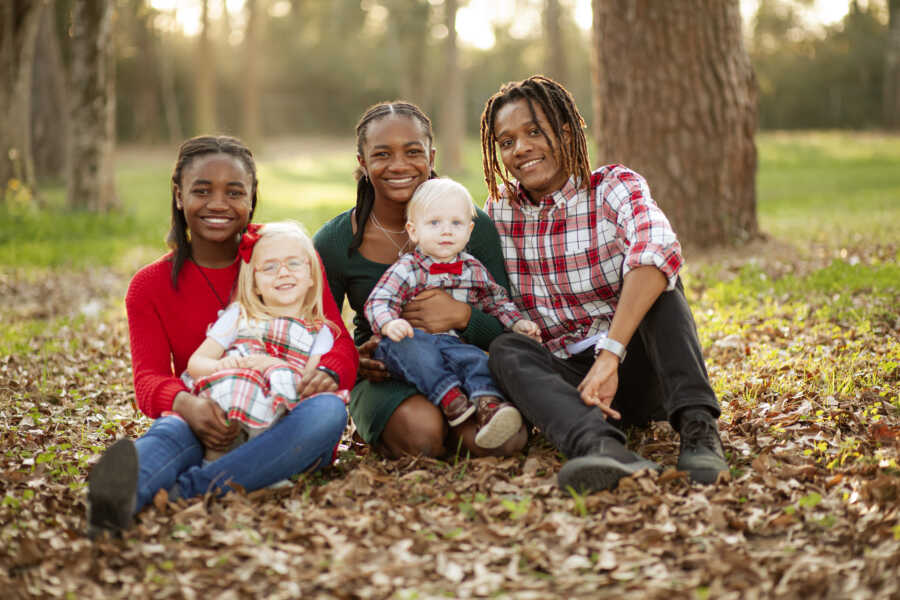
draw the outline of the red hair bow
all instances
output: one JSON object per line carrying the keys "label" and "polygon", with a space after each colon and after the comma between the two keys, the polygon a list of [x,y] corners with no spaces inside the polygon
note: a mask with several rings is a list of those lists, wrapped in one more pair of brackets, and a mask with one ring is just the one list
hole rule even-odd
{"label": "red hair bow", "polygon": [[238,250],[238,253],[242,261],[249,264],[251,259],[254,246],[261,236],[260,237],[259,230],[263,227],[259,224],[252,223],[248,224],[246,232],[242,235]]}

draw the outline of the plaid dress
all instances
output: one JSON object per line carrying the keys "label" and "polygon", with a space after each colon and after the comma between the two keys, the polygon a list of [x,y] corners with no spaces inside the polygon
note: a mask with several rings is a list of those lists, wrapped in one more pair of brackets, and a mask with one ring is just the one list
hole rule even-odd
{"label": "plaid dress", "polygon": [[[296,389],[302,378],[302,371],[309,359],[314,340],[324,324],[313,324],[296,318],[280,317],[265,321],[248,323],[242,322],[237,330],[235,339],[227,348],[224,355],[242,357],[259,354],[263,354],[283,359],[288,364],[269,367],[263,373],[253,369],[240,368],[223,370],[201,378],[194,382],[192,390],[195,395],[211,398],[225,411],[228,419],[240,422],[252,435],[269,427],[283,414],[293,409],[307,397],[297,397]],[[338,390],[337,394],[347,403],[349,398],[347,390]]]}

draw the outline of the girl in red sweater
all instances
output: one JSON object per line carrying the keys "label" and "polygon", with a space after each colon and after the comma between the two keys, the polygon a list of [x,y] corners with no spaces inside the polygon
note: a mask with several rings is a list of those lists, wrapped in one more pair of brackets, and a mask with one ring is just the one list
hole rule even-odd
{"label": "girl in red sweater", "polygon": [[149,430],[137,440],[120,439],[106,451],[89,476],[89,534],[105,530],[117,533],[131,525],[132,516],[148,504],[159,490],[167,490],[169,499],[194,497],[210,491],[226,493],[234,482],[248,491],[262,488],[313,466],[327,464],[347,422],[345,405],[335,391],[352,387],[359,359],[326,283],[322,289],[324,317],[338,327],[331,350],[322,356],[315,373],[303,380],[297,394],[318,396],[301,404],[269,430],[211,463],[203,464],[204,447],[226,452],[240,431],[237,422],[228,423],[224,411],[212,400],[192,394],[177,375],[183,372],[192,353],[203,343],[207,328],[227,306],[233,294],[239,266],[238,246],[258,201],[256,168],[252,153],[235,138],[203,136],[187,140],[181,146],[172,176],[170,253],[140,270],[132,279],[126,297],[136,398],[140,410],[155,420]]}

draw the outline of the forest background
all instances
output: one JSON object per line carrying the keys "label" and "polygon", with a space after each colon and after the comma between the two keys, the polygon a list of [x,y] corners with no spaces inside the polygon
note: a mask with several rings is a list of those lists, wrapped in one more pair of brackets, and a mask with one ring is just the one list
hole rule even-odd
{"label": "forest background", "polygon": [[[597,591],[646,597],[896,597],[900,592],[900,234],[900,1],[764,0],[741,2],[743,47],[755,74],[751,191],[754,228],[745,235],[713,246],[689,235],[685,281],[714,387],[724,408],[720,427],[732,472],[714,487],[691,486],[673,468],[679,439],[665,423],[631,435],[630,446],[666,466],[664,474],[627,479],[616,491],[582,497],[560,493],[553,484],[561,459],[538,435],[523,456],[509,459],[383,460],[346,434],[337,466],[320,475],[298,477],[289,489],[152,506],[122,542],[85,540],[84,482],[91,465],[114,438],[140,435],[150,423],[134,408],[123,294],[133,271],[166,251],[172,166],[179,141],[200,132],[222,132],[248,139],[260,163],[261,198],[257,221],[297,218],[311,231],[354,203],[355,122],[367,105],[402,97],[420,104],[435,122],[439,172],[462,179],[479,204],[485,195],[477,133],[482,104],[503,82],[542,72],[566,83],[588,122],[594,165],[610,160],[595,87],[597,39],[589,23],[599,7],[628,6],[624,0],[429,0],[104,0],[11,0],[0,7],[0,73],[9,77],[9,56],[28,63],[25,95],[18,76],[0,92],[3,192],[0,215],[0,586],[18,597],[194,597],[212,592],[240,597],[596,597]],[[655,196],[666,210],[672,188],[649,178]],[[32,32],[33,56],[15,53],[24,30]],[[84,39],[102,41],[99,57],[85,49]],[[28,161],[12,137],[26,132]],[[737,4],[694,0],[665,6]],[[98,169],[72,164],[88,156]],[[88,35],[74,23],[93,23]],[[97,102],[78,101],[87,90]],[[665,36],[636,31],[634,38]]]}

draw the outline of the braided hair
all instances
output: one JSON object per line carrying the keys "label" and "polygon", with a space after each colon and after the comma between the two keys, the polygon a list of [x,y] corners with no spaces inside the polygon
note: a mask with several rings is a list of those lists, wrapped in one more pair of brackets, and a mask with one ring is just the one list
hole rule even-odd
{"label": "braided hair", "polygon": [[175,186],[181,187],[183,172],[196,158],[211,154],[227,154],[239,159],[247,169],[252,181],[250,221],[252,220],[257,201],[258,180],[255,162],[251,151],[238,139],[226,136],[197,136],[184,141],[180,147],[172,176],[171,227],[165,242],[173,251],[171,276],[173,287],[177,288],[177,278],[185,260],[191,256],[191,249],[187,224],[183,209],[177,206]]}
{"label": "braided hair", "polygon": [[[497,178],[501,180],[510,194],[514,193],[515,188],[510,181],[508,168],[501,168],[497,153],[494,131],[496,116],[500,108],[514,101],[525,100],[532,118],[553,152],[560,161],[561,167],[569,175],[574,175],[586,187],[590,179],[590,165],[584,131],[585,123],[570,93],[558,82],[538,74],[518,82],[507,82],[486,103],[481,119],[481,138],[484,174],[490,198],[499,198]],[[535,110],[535,103],[541,108],[559,145],[555,147],[547,133],[539,124]],[[571,135],[571,143],[563,143],[565,130]]]}
{"label": "braided hair", "polygon": [[[357,152],[359,156],[363,156],[368,127],[373,123],[381,119],[396,115],[400,115],[417,120],[421,124],[427,138],[429,146],[433,147],[433,134],[431,121],[419,107],[411,103],[400,101],[378,103],[369,107],[360,119],[356,127],[357,141]],[[348,250],[348,256],[362,244],[364,229],[374,205],[375,191],[373,184],[366,175],[364,170],[361,166],[356,169],[354,175],[357,181],[357,195],[355,211],[356,230]],[[432,169],[428,178],[437,178],[437,173]]]}

